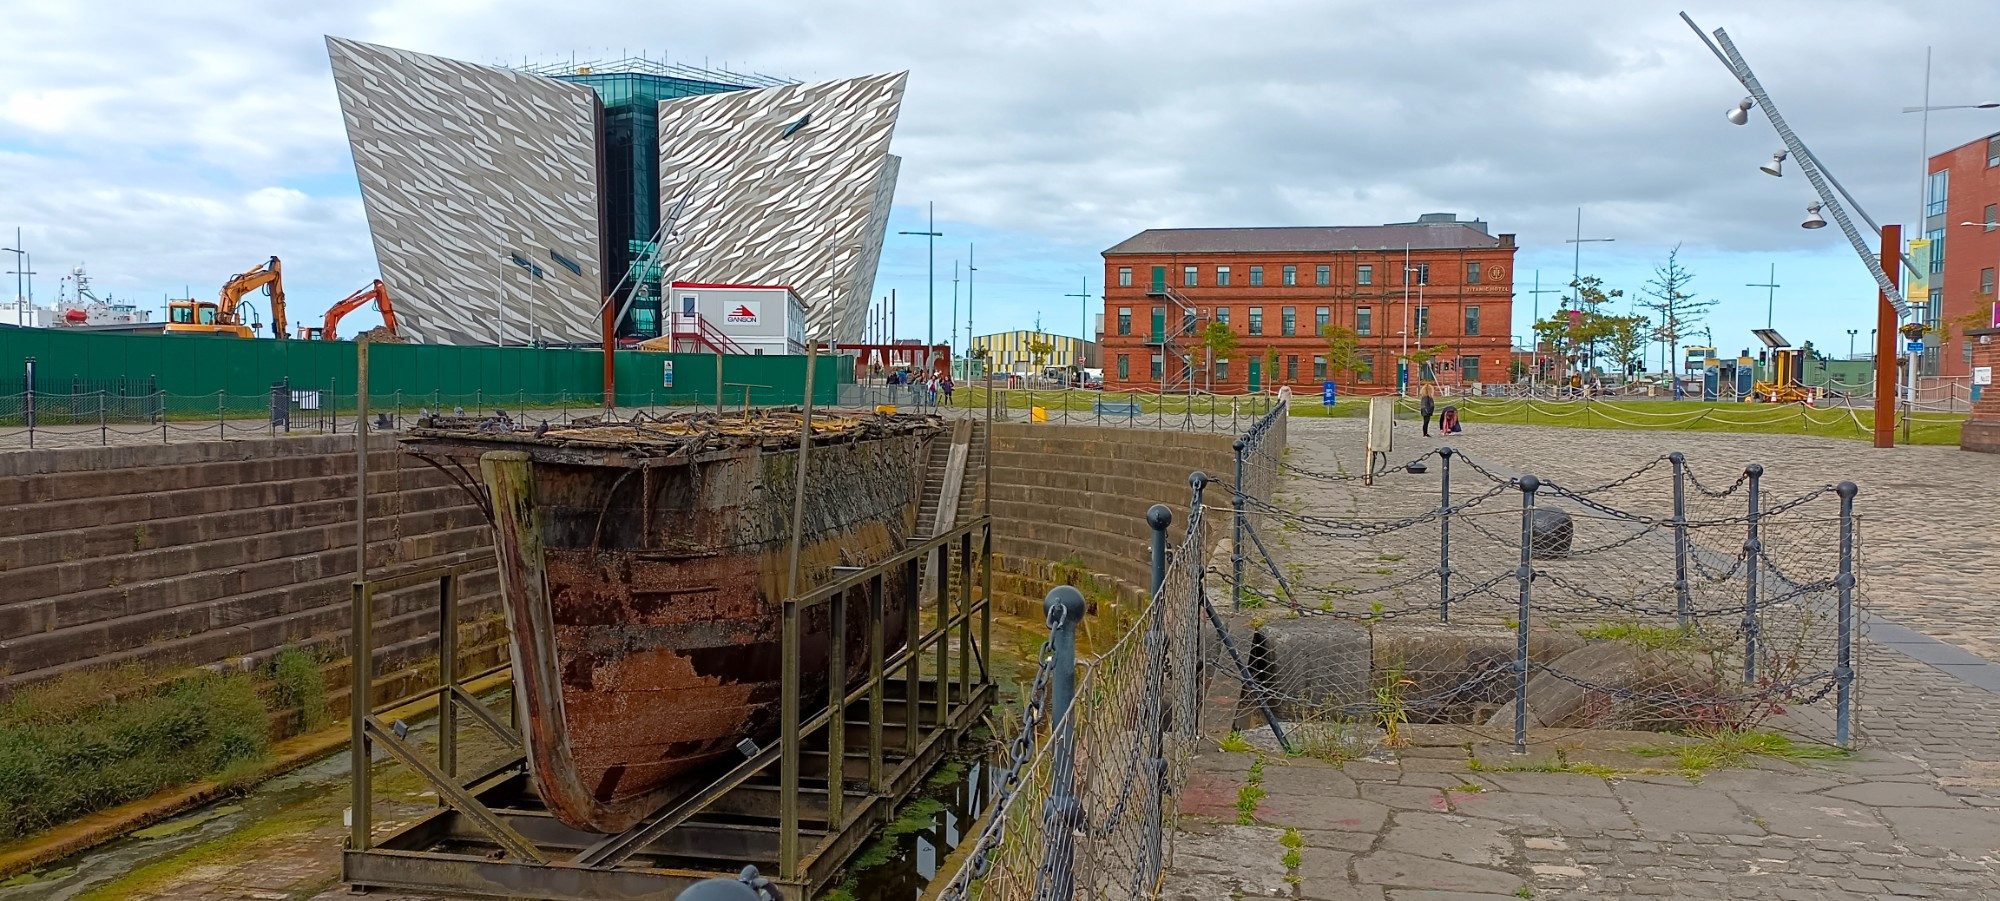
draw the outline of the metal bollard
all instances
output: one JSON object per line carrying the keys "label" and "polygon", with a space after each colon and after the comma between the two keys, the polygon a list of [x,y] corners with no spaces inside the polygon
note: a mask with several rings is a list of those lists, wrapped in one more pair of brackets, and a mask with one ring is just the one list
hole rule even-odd
{"label": "metal bollard", "polygon": [[1744,680],[1746,685],[1755,685],[1760,624],[1758,616],[1758,590],[1761,579],[1761,563],[1762,547],[1760,537],[1760,481],[1763,470],[1760,464],[1748,464],[1745,470],[1748,483],[1748,500],[1747,537],[1744,545],[1746,573],[1745,606],[1741,626],[1745,641]]}
{"label": "metal bollard", "polygon": [[1153,532],[1152,572],[1153,600],[1146,640],[1148,654],[1146,718],[1147,747],[1145,760],[1148,788],[1144,803],[1145,831],[1142,837],[1141,861],[1132,886],[1132,897],[1142,897],[1153,884],[1163,860],[1163,801],[1167,788],[1167,769],[1164,757],[1166,654],[1167,640],[1164,601],[1161,597],[1165,581],[1167,531],[1172,521],[1171,509],[1157,503],[1149,508],[1146,519]]}
{"label": "metal bollard", "polygon": [[1842,747],[1850,747],[1852,716],[1852,691],[1855,675],[1852,665],[1854,562],[1854,526],[1853,503],[1859,488],[1852,481],[1842,481],[1835,489],[1840,500],[1839,553],[1839,572],[1836,582],[1838,593],[1838,639],[1837,664],[1834,672],[1837,694],[1836,743]]}
{"label": "metal bollard", "polygon": [[1520,562],[1517,572],[1520,592],[1516,630],[1517,647],[1513,666],[1516,678],[1514,707],[1515,753],[1526,754],[1526,708],[1529,662],[1528,654],[1529,640],[1528,635],[1532,581],[1534,573],[1532,565],[1532,529],[1535,494],[1541,482],[1533,475],[1523,475],[1517,482],[1523,498],[1520,555]]}
{"label": "metal bollard", "polygon": [[1450,446],[1441,446],[1438,451],[1441,459],[1440,533],[1439,576],[1439,594],[1441,622],[1449,624],[1450,591],[1449,587],[1450,571],[1450,534],[1449,530],[1450,502],[1450,481],[1451,461],[1455,452]]}
{"label": "metal bollard", "polygon": [[1685,456],[1677,451],[1669,454],[1674,474],[1673,493],[1675,549],[1675,583],[1677,606],[1677,624],[1685,629],[1689,623],[1691,601],[1687,572],[1688,550],[1685,499]]}
{"label": "metal bollard", "polygon": [[1074,858],[1075,831],[1082,825],[1082,806],[1075,794],[1074,777],[1075,741],[1073,707],[1076,688],[1076,634],[1085,610],[1085,602],[1079,590],[1065,584],[1052,589],[1044,599],[1045,614],[1050,631],[1051,657],[1052,762],[1050,796],[1043,809],[1044,854],[1038,869],[1036,899],[1068,899],[1074,896],[1075,875]]}
{"label": "metal bollard", "polygon": [[1232,557],[1232,610],[1240,609],[1244,564],[1243,541],[1245,509],[1244,472],[1245,440],[1240,437],[1233,442],[1235,458],[1235,478],[1232,501],[1233,512],[1231,553]]}

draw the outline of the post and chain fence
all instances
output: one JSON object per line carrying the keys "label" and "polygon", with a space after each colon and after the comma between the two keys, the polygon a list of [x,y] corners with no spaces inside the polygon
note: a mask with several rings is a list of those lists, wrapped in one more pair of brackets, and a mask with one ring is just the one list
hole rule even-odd
{"label": "post and chain fence", "polygon": [[[1702,734],[1723,730],[1771,729],[1804,740],[1848,747],[1853,739],[1860,606],[1857,585],[1859,530],[1853,483],[1823,486],[1791,496],[1773,497],[1759,464],[1726,478],[1704,478],[1682,454],[1666,454],[1613,481],[1585,486],[1508,473],[1445,447],[1394,469],[1387,497],[1405,499],[1407,514],[1369,517],[1318,513],[1235,492],[1247,565],[1210,575],[1250,613],[1252,680],[1243,685],[1241,723],[1253,723],[1255,707],[1274,708],[1296,743],[1360,755],[1412,724],[1463,725],[1526,746],[1528,729],[1627,729]],[[1311,482],[1358,482],[1360,475],[1279,464],[1277,470]]]}
{"label": "post and chain fence", "polygon": [[[1171,511],[1157,504],[1146,515],[1153,534],[1152,597],[1131,628],[1095,659],[1077,661],[1075,641],[1085,603],[1076,589],[1059,585],[1044,602],[1051,638],[1041,649],[1037,676],[1025,699],[1022,727],[1009,746],[1011,768],[1001,782],[989,818],[938,896],[947,901],[1153,897],[1171,860],[1175,795],[1185,780],[1185,763],[1195,747],[1208,669],[1229,668],[1236,680],[1253,680],[1247,659],[1237,652],[1206,589],[1211,539],[1203,497],[1212,477],[1200,472],[1191,474],[1191,514],[1178,542],[1170,546]],[[1240,443],[1247,458],[1275,465],[1284,436],[1284,406],[1281,402],[1255,421]]]}

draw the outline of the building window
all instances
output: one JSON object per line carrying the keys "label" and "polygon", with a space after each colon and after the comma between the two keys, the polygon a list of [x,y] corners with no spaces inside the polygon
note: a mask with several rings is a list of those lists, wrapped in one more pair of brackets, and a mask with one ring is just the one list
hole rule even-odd
{"label": "building window", "polygon": [[1985,206],[1983,216],[1983,223],[1985,231],[1993,231],[1996,227],[2000,227],[2000,205],[1989,204]]}
{"label": "building window", "polygon": [[1319,286],[1330,286],[1330,265],[1316,265],[1316,284]]}
{"label": "building window", "polygon": [[1119,307],[1117,317],[1117,335],[1122,336],[1129,336],[1131,332],[1131,321],[1132,315],[1130,307]]}
{"label": "building window", "polygon": [[1219,286],[1229,286],[1231,283],[1231,274],[1230,267],[1226,266],[1218,266],[1216,269],[1216,284]]}
{"label": "building window", "polygon": [[1299,358],[1295,355],[1290,355],[1287,357],[1286,380],[1289,383],[1298,381],[1298,366]]}
{"label": "building window", "polygon": [[1229,361],[1226,359],[1216,360],[1215,366],[1214,377],[1215,382],[1226,382],[1228,379],[1228,369]]}
{"label": "building window", "polygon": [[1372,265],[1357,265],[1356,281],[1358,285],[1372,285]]}
{"label": "building window", "polygon": [[2000,135],[1996,135],[1988,138],[1987,143],[1987,167],[2000,166]]}
{"label": "building window", "polygon": [[1930,230],[1925,236],[1930,242],[1930,252],[1931,256],[1930,271],[1931,275],[1936,276],[1941,275],[1944,264],[1946,231],[1942,228]]}
{"label": "building window", "polygon": [[1476,305],[1469,305],[1464,308],[1465,322],[1465,328],[1463,334],[1467,336],[1478,336],[1480,332],[1480,308]]}
{"label": "building window", "polygon": [[1372,334],[1372,309],[1368,307],[1359,307],[1356,311],[1356,326],[1355,331],[1358,336],[1368,336]]}
{"label": "building window", "polygon": [[1263,275],[1263,267],[1260,265],[1250,266],[1249,272],[1250,286],[1262,286],[1264,282]]}
{"label": "building window", "polygon": [[1249,313],[1248,334],[1255,336],[1263,334],[1263,312],[1261,307],[1249,307]]}
{"label": "building window", "polygon": [[1296,307],[1286,306],[1281,309],[1281,335],[1287,337],[1296,336]]}
{"label": "building window", "polygon": [[1118,286],[1123,287],[1130,287],[1132,284],[1132,271],[1131,267],[1120,267],[1118,270]]}
{"label": "building window", "polygon": [[1945,169],[1931,174],[1928,181],[1928,199],[1926,211],[1927,216],[1943,215],[1945,211],[1949,177],[1949,170]]}
{"label": "building window", "polygon": [[1184,271],[1183,282],[1184,286],[1190,287],[1198,285],[1198,270],[1196,266],[1185,266]]}
{"label": "building window", "polygon": [[1319,336],[1323,334],[1330,321],[1330,307],[1321,306],[1316,308],[1314,334]]}
{"label": "building window", "polygon": [[1419,305],[1415,310],[1415,336],[1421,338],[1429,336],[1429,307]]}
{"label": "building window", "polygon": [[1468,262],[1466,265],[1466,285],[1474,285],[1479,283],[1481,279],[1481,264],[1478,262]]}
{"label": "building window", "polygon": [[1118,354],[1116,362],[1116,369],[1117,377],[1121,382],[1129,379],[1129,357],[1125,354]]}
{"label": "building window", "polygon": [[1215,310],[1215,321],[1226,326],[1230,323],[1230,307],[1217,307]]}
{"label": "building window", "polygon": [[[1414,284],[1421,285],[1428,285],[1430,276],[1429,267],[1429,263],[1420,263],[1408,268],[1414,269]],[[1412,283],[1409,279],[1411,274],[1406,268],[1406,284]]]}
{"label": "building window", "polygon": [[1151,378],[1157,381],[1163,377],[1163,357],[1159,354],[1153,354],[1151,357]]}
{"label": "building window", "polygon": [[1294,265],[1286,265],[1282,267],[1282,285],[1287,286],[1295,286],[1297,283],[1297,267]]}
{"label": "building window", "polygon": [[1369,383],[1373,381],[1374,357],[1373,353],[1364,353],[1359,355],[1356,370],[1356,381],[1362,383]]}
{"label": "building window", "polygon": [[1464,356],[1459,358],[1458,365],[1461,382],[1466,383],[1476,382],[1480,380],[1480,362],[1477,356]]}
{"label": "building window", "polygon": [[1995,268],[1986,268],[1981,270],[1980,283],[1980,293],[1991,296],[1994,292],[1995,284]]}
{"label": "building window", "polygon": [[1927,325],[1935,325],[1941,320],[1942,312],[1942,288],[1934,288],[1930,291],[1925,313],[1925,321]]}
{"label": "building window", "polygon": [[1327,377],[1327,366],[1325,356],[1313,356],[1313,377],[1315,381],[1325,381]]}

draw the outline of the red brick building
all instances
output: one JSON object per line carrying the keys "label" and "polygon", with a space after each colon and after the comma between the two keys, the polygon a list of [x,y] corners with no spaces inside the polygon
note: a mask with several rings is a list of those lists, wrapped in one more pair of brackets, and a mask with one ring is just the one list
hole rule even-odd
{"label": "red brick building", "polygon": [[[1288,385],[1298,393],[1317,394],[1324,379],[1336,380],[1342,393],[1393,393],[1398,386],[1397,362],[1405,352],[1443,346],[1434,368],[1441,384],[1464,385],[1509,382],[1514,234],[1489,235],[1484,222],[1457,220],[1453,214],[1426,214],[1418,222],[1364,227],[1292,227],[1147,230],[1104,251],[1106,297],[1102,339],[1106,387],[1239,393]],[[1329,372],[1321,328],[1331,323],[1356,331],[1363,365],[1354,371]],[[1215,321],[1229,324],[1239,344],[1231,359],[1210,359],[1199,334]]]}
{"label": "red brick building", "polygon": [[1923,376],[1965,377],[1971,373],[1973,346],[1963,334],[1962,317],[1979,313],[1982,325],[1990,325],[1991,302],[1995,299],[1996,267],[2000,267],[2000,133],[1984,137],[1930,157],[1924,236],[1932,240],[1932,261],[1927,322],[1948,324],[1951,335],[1948,341],[1930,340],[1921,364]]}

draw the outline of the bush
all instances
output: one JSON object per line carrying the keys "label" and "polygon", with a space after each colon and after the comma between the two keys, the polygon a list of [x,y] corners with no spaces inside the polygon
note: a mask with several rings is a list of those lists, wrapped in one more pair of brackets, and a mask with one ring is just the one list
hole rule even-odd
{"label": "bush", "polygon": [[250,675],[196,672],[152,688],[119,695],[115,683],[135,678],[129,671],[81,673],[18,694],[0,707],[0,841],[11,840],[89,813],[195,781],[223,777],[263,758],[268,746],[267,713]]}
{"label": "bush", "polygon": [[311,654],[296,648],[288,648],[279,652],[272,660],[270,677],[273,689],[273,701],[279,710],[300,710],[298,733],[312,732],[325,725],[329,720],[326,702],[325,678],[318,660]]}

